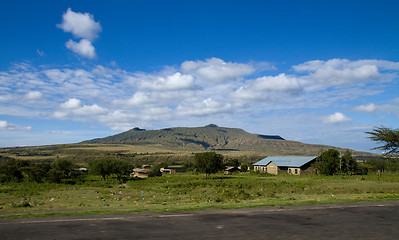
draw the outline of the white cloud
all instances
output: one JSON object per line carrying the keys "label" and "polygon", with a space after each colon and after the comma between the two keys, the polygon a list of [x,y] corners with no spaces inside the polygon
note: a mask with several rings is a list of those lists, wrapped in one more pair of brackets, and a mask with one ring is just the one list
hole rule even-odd
{"label": "white cloud", "polygon": [[81,107],[82,106],[82,102],[78,99],[74,98],[72,98],[70,99],[64,103],[61,104],[60,107],[66,109],[76,109]]}
{"label": "white cloud", "polygon": [[259,78],[257,78],[254,82],[250,83],[253,84],[252,88],[257,90],[260,91],[268,91],[289,92],[300,92],[302,89],[300,83],[296,77],[292,76],[288,76],[283,73],[276,76],[266,76]]}
{"label": "white cloud", "polygon": [[193,76],[189,75],[183,75],[179,72],[177,72],[173,74],[165,77],[159,76],[155,81],[151,82],[147,80],[148,81],[141,81],[139,85],[141,88],[153,90],[158,90],[167,91],[172,90],[193,89],[197,87],[196,85],[195,85]]}
{"label": "white cloud", "polygon": [[74,110],[73,113],[77,115],[96,115],[103,114],[107,112],[107,110],[101,107],[96,104],[95,104],[88,106],[89,105],[84,105],[84,106]]}
{"label": "white cloud", "polygon": [[[136,106],[141,106],[150,104],[154,104],[158,102],[157,99],[153,98],[152,98],[150,93],[140,92],[136,92],[131,98],[126,101],[126,104]],[[117,100],[117,104],[123,104],[122,102],[118,101]]]}
{"label": "white cloud", "polygon": [[71,77],[71,75],[72,71],[68,70],[54,69],[46,69],[41,72],[46,76],[46,77],[52,81],[59,83],[61,83]]}
{"label": "white cloud", "polygon": [[0,129],[6,129],[8,126],[9,125],[7,121],[0,121]]}
{"label": "white cloud", "polygon": [[323,123],[339,123],[343,122],[352,121],[352,120],[353,119],[349,118],[342,113],[338,112],[335,112],[335,113],[325,117],[322,118]]}
{"label": "white cloud", "polygon": [[217,58],[211,58],[204,61],[186,61],[181,64],[181,68],[183,72],[192,74],[202,79],[213,82],[222,82],[227,81],[236,80],[244,76],[252,74],[256,70],[251,65],[239,63],[226,62],[221,59]]}
{"label": "white cloud", "polygon": [[63,20],[61,24],[57,24],[57,27],[60,28],[65,32],[69,32],[73,34],[76,38],[80,38],[87,39],[91,41],[97,38],[99,33],[102,29],[100,23],[94,20],[94,16],[88,13],[80,13],[72,11],[69,7],[67,11],[62,16]]}
{"label": "white cloud", "polygon": [[316,91],[330,87],[347,86],[355,84],[364,84],[368,83],[387,82],[391,81],[393,77],[391,74],[380,72],[386,70],[391,70],[397,68],[397,63],[385,61],[371,60],[366,60],[352,61],[345,59],[330,59],[332,60],[324,61],[319,60],[309,61],[292,67],[297,72],[302,73],[306,73],[309,75],[302,76],[301,79],[302,83],[308,91]]}
{"label": "white cloud", "polygon": [[25,96],[25,99],[35,101],[35,100],[39,100],[43,98],[43,94],[39,91],[32,91],[28,92]]}
{"label": "white cloud", "polygon": [[366,105],[361,105],[354,108],[355,111],[364,112],[369,112],[371,113],[376,111],[377,110],[377,106],[375,104],[371,103],[370,103]]}
{"label": "white cloud", "polygon": [[245,103],[253,101],[278,99],[282,97],[281,93],[292,94],[297,94],[302,91],[302,87],[299,81],[295,76],[291,76],[283,74],[279,74],[278,76],[266,76],[252,80],[247,81],[245,85],[237,89],[232,95],[232,96],[239,105]]}
{"label": "white cloud", "polygon": [[[351,108],[355,110],[372,110],[373,105],[357,108],[349,104],[372,95],[378,98],[384,91],[392,95],[392,90],[397,86],[395,74],[396,63],[376,61],[334,61],[328,61],[334,71],[348,69],[355,78],[345,84],[333,86],[312,77],[319,68],[326,68],[326,61],[303,63],[303,72],[292,72],[254,78],[240,70],[230,75],[226,73],[235,67],[253,69],[246,73],[253,72],[256,77],[261,74],[255,63],[248,64],[228,62],[215,58],[201,61],[186,61],[179,67],[167,66],[159,72],[129,72],[118,68],[113,69],[102,66],[91,66],[80,68],[33,66],[27,63],[15,64],[9,71],[0,71],[0,114],[8,116],[28,116],[32,118],[45,118],[68,119],[75,121],[95,122],[118,131],[138,126],[146,128],[185,124],[209,124],[217,116],[217,120],[228,123],[232,126],[255,119],[260,115],[268,115],[277,110],[300,112],[304,109],[315,112],[312,116],[319,124],[346,121],[351,120],[340,112],[320,119],[318,111],[333,106]],[[397,103],[379,99],[378,113],[383,113],[385,117],[398,116]],[[372,65],[376,65],[379,74],[376,84],[367,77],[373,75],[360,72]],[[206,74],[201,77],[199,69],[207,69],[207,67],[215,67],[215,77]],[[26,97],[40,100],[40,95],[46,99],[46,104],[30,104]],[[364,86],[358,82],[367,82]]]}
{"label": "white cloud", "polygon": [[66,41],[66,47],[77,54],[82,56],[85,57],[92,59],[96,57],[95,49],[94,47],[89,40],[85,39],[81,39],[80,42],[76,42],[70,39],[67,43]]}
{"label": "white cloud", "polygon": [[83,105],[80,99],[73,98],[59,105],[59,109],[52,114],[56,118],[60,118],[62,119],[72,117],[77,117],[77,119],[81,120],[84,115],[85,119],[83,120],[87,120],[91,118],[95,118],[99,115],[107,113],[107,109],[103,108],[96,104],[90,105]]}
{"label": "white cloud", "polygon": [[30,130],[33,128],[29,126],[25,127],[20,126],[13,124],[9,123],[6,121],[0,120],[0,131],[1,129],[4,130]]}
{"label": "white cloud", "polygon": [[207,115],[223,113],[232,112],[232,107],[230,104],[222,103],[216,101],[211,98],[209,98],[200,102],[179,104],[177,108],[176,107],[177,112],[179,115],[192,116],[207,116]]}
{"label": "white cloud", "polygon": [[9,101],[13,99],[13,96],[9,94],[5,95],[0,95],[0,102],[5,102]]}

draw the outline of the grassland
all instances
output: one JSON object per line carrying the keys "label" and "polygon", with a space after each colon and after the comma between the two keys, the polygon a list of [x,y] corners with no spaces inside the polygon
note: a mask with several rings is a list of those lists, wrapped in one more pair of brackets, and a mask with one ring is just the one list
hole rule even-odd
{"label": "grassland", "polygon": [[58,215],[93,214],[117,212],[156,211],[172,211],[211,208],[237,208],[263,206],[328,203],[362,201],[399,200],[399,175],[383,175],[379,178],[377,175],[357,176],[297,176],[283,175],[275,176],[246,173],[231,176],[219,174],[212,175],[210,179],[205,179],[205,175],[186,173],[145,179],[129,180],[121,185],[114,178],[106,181],[98,181],[98,176],[87,175],[85,181],[74,185],[24,182],[16,183],[5,183],[0,185],[0,218]]}

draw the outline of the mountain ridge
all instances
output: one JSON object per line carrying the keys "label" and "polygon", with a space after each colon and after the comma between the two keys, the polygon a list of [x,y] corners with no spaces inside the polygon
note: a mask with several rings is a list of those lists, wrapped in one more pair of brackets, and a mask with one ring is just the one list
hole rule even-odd
{"label": "mountain ridge", "polygon": [[175,147],[192,148],[198,150],[205,150],[232,149],[231,146],[235,146],[237,144],[231,144],[243,140],[257,140],[261,139],[286,140],[280,136],[276,135],[270,135],[252,134],[238,128],[232,128],[220,127],[214,124],[210,124],[203,127],[183,127],[167,128],[156,130],[149,130],[141,129],[137,127],[127,131],[118,134],[103,138],[98,138],[81,142],[84,143],[121,144],[160,144],[169,147]]}
{"label": "mountain ridge", "polygon": [[[118,144],[141,145],[159,145],[172,150],[177,150],[182,149],[192,151],[246,151],[269,154],[292,155],[318,155],[322,149],[327,149],[332,148],[343,152],[347,149],[342,148],[317,144],[307,144],[295,141],[287,140],[278,135],[266,135],[249,133],[242,129],[238,128],[234,128],[220,127],[214,124],[210,124],[203,127],[183,127],[167,128],[156,130],[148,130],[136,128],[114,135],[103,138],[98,138],[81,142],[91,144]],[[357,152],[352,150],[353,154]]]}

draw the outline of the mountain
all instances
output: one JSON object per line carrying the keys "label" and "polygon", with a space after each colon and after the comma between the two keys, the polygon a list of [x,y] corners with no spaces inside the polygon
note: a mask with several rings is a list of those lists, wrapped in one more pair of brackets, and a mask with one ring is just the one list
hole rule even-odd
{"label": "mountain", "polygon": [[247,151],[267,154],[270,155],[318,155],[321,149],[325,149],[334,148],[344,152],[344,149],[329,146],[310,144],[306,144],[299,142],[286,140],[278,135],[270,135],[252,134],[237,128],[232,128],[220,127],[213,124],[202,127],[195,127],[191,128],[185,127],[168,128],[157,130],[148,130],[137,128],[118,134],[112,136],[85,141],[82,143],[91,144],[118,144],[141,145],[157,145],[171,150],[202,151]]}

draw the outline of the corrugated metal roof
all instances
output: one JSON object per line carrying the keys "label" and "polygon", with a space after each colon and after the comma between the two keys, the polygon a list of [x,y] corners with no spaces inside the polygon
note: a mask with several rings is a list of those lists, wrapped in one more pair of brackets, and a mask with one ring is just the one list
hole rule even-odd
{"label": "corrugated metal roof", "polygon": [[254,165],[261,165],[265,166],[272,162],[276,165],[280,167],[300,167],[311,161],[316,158],[318,157],[316,156],[271,156],[263,159],[253,164]]}

